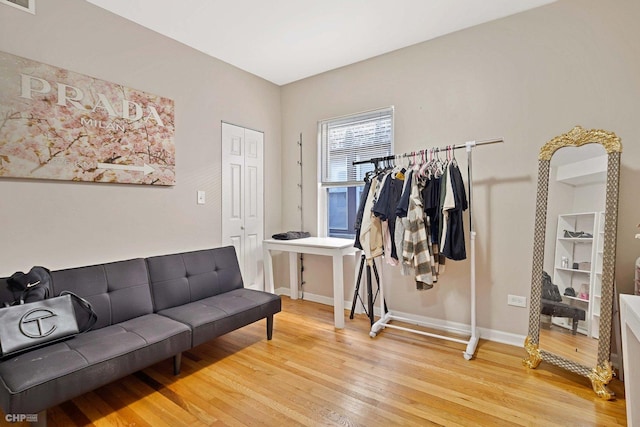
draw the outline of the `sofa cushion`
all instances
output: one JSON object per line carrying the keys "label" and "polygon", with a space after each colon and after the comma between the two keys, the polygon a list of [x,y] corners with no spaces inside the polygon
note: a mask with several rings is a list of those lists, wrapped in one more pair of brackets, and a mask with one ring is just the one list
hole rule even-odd
{"label": "sofa cushion", "polygon": [[53,294],[57,295],[64,290],[69,290],[88,300],[92,305],[98,317],[94,330],[121,322],[140,316],[152,313],[153,307],[146,265],[143,258],[54,271],[51,272],[53,279]]}
{"label": "sofa cushion", "polygon": [[159,314],[189,325],[193,330],[192,345],[196,346],[207,341],[281,311],[281,300],[277,295],[259,291],[242,288],[207,298],[181,306],[169,308],[158,312]]}
{"label": "sofa cushion", "polygon": [[34,413],[67,400],[137,371],[157,362],[173,356],[190,348],[191,342],[190,328],[184,324],[156,314],[150,314],[79,335],[69,340],[31,351],[13,358],[0,362],[0,376],[4,390],[0,395],[3,400],[2,407],[7,409],[7,413]]}
{"label": "sofa cushion", "polygon": [[151,286],[154,306],[156,311],[178,306],[244,287],[234,247],[227,247],[146,258]]}

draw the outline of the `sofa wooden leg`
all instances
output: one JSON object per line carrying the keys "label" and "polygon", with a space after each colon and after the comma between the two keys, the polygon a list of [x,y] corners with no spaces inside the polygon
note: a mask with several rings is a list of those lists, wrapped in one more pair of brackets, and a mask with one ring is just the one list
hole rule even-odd
{"label": "sofa wooden leg", "polygon": [[273,331],[273,319],[274,319],[273,315],[270,315],[266,317],[267,323],[267,339],[270,340],[272,339]]}
{"label": "sofa wooden leg", "polygon": [[173,359],[174,363],[174,375],[176,375],[176,376],[180,374],[181,366],[181,357],[182,353],[179,353],[175,355]]}

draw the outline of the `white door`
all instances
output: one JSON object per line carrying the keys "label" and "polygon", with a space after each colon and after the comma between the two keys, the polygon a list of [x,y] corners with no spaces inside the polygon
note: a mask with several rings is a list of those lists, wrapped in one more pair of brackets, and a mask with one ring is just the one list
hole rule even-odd
{"label": "white door", "polygon": [[231,245],[235,247],[241,269],[245,287],[260,290],[264,289],[263,260],[262,253],[263,227],[263,149],[264,133],[225,123],[222,123],[222,245]]}

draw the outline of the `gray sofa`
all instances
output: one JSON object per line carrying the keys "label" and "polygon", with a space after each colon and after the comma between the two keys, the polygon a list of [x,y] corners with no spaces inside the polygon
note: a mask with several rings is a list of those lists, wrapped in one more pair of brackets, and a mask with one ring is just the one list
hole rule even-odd
{"label": "gray sofa", "polygon": [[[281,299],[273,294],[244,288],[235,250],[231,246],[225,247],[53,271],[52,296],[68,290],[88,299],[99,317],[91,331],[61,342],[33,350],[0,362],[0,404],[5,414],[37,414],[40,421],[46,420],[46,409],[85,393],[168,358],[174,357],[174,374],[179,374],[181,352],[229,332],[265,318],[267,322],[267,339],[272,339],[273,315],[281,310]],[[0,302],[13,299],[5,279],[0,279]]]}

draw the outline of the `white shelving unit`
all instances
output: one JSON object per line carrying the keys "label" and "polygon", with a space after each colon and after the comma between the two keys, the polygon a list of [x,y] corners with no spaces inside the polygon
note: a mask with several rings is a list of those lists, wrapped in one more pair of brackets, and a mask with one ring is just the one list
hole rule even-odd
{"label": "white shelving unit", "polygon": [[[584,309],[586,313],[586,321],[579,321],[578,332],[597,339],[599,335],[599,324],[601,289],[604,227],[604,213],[599,212],[559,214],[556,238],[556,243],[554,263],[554,282],[558,287],[564,303]],[[570,319],[562,318],[553,318],[554,324],[570,329],[571,325]],[[564,292],[567,287],[572,287],[575,291],[576,297],[565,296]]]}

